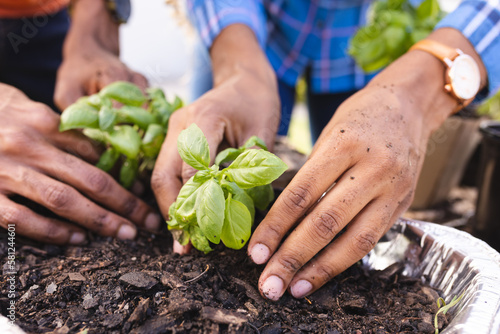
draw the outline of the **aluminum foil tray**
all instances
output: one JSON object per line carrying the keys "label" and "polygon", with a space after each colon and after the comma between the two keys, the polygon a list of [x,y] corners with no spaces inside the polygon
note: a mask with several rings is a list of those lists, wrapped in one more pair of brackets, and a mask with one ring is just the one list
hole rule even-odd
{"label": "aluminum foil tray", "polygon": [[464,295],[460,302],[447,313],[451,316],[451,321],[442,334],[458,333],[465,334],[500,334],[500,254],[484,242],[467,233],[453,228],[431,223],[400,219],[363,260],[364,264],[371,268],[381,270],[396,262],[403,262],[405,266],[403,274],[412,277],[419,277],[442,292],[444,299],[448,302],[455,296]]}
{"label": "aluminum foil tray", "polygon": [[[419,277],[443,293],[443,297],[448,301],[455,295],[465,294],[460,302],[448,313],[451,317],[451,321],[442,334],[460,333],[465,334],[500,334],[500,254],[483,242],[467,233],[452,228],[431,223],[400,219],[363,260],[364,264],[371,268],[381,270],[397,262],[405,263],[403,274],[413,277]],[[25,333],[17,327],[10,326],[6,318],[0,315],[0,333],[11,334]]]}

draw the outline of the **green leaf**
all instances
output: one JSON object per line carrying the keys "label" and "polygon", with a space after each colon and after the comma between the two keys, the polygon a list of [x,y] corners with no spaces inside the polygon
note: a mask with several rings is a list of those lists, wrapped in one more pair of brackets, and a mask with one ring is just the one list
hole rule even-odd
{"label": "green leaf", "polygon": [[66,108],[61,115],[60,119],[60,123],[59,130],[64,131],[71,129],[82,128],[99,128],[99,115],[96,109],[89,105],[84,103],[79,103],[77,104],[73,104]]}
{"label": "green leaf", "polygon": [[194,123],[181,132],[178,138],[177,143],[179,153],[182,159],[183,160],[194,168],[199,170],[208,169],[210,161],[210,156],[208,143],[201,129]]}
{"label": "green leaf", "polygon": [[122,81],[118,81],[108,85],[102,89],[99,93],[100,96],[110,98],[127,105],[136,106],[140,106],[146,102],[146,98],[143,94],[139,87],[129,82]]}
{"label": "green leaf", "polygon": [[417,19],[422,20],[424,20],[428,18],[438,18],[440,15],[440,9],[439,4],[437,0],[424,0],[417,9],[416,13]]}
{"label": "green leaf", "polygon": [[108,131],[112,129],[116,122],[117,118],[116,111],[111,108],[106,106],[102,106],[99,112],[99,125],[100,129],[104,131]]}
{"label": "green leaf", "polygon": [[224,194],[222,188],[214,179],[210,179],[203,184],[199,189],[196,202],[196,214],[199,227],[208,240],[216,244],[220,243],[220,236],[224,220],[224,209],[225,205]]}
{"label": "green leaf", "polygon": [[203,183],[212,177],[210,170],[204,170],[202,171],[197,171],[195,175],[193,176],[193,180],[194,182]]}
{"label": "green leaf", "polygon": [[414,44],[421,40],[425,39],[430,33],[430,31],[423,29],[415,29],[410,35],[411,43]]}
{"label": "green leaf", "polygon": [[160,88],[154,87],[150,87],[146,89],[146,92],[150,100],[158,100],[165,99],[165,95],[163,90]]}
{"label": "green leaf", "polygon": [[388,53],[395,59],[397,58],[406,52],[406,43],[407,35],[405,29],[400,27],[394,26],[390,26],[385,29],[383,33],[383,37],[385,41]]}
{"label": "green leaf", "polygon": [[105,132],[100,130],[101,129],[85,128],[87,129],[83,129],[83,134],[89,138],[102,143],[107,143],[109,135]]}
{"label": "green leaf", "polygon": [[199,250],[205,253],[206,254],[212,251],[212,249],[207,239],[204,235],[202,231],[199,226],[193,225],[190,228],[189,232],[191,235],[191,242],[194,247]]}
{"label": "green leaf", "polygon": [[190,239],[190,235],[188,231],[187,230],[177,229],[170,229],[170,231],[174,239],[178,241],[180,244],[184,246],[188,244]]}
{"label": "green leaf", "polygon": [[221,164],[226,163],[232,161],[234,161],[244,150],[240,148],[241,149],[233,148],[228,148],[218,153],[215,160],[215,164],[220,166]]}
{"label": "green leaf", "polygon": [[283,161],[273,154],[264,150],[250,149],[238,156],[238,157],[229,167],[224,170],[227,176],[241,188],[246,189],[267,184],[273,182],[287,170],[287,166]]}
{"label": "green leaf", "polygon": [[248,189],[245,190],[252,200],[253,200],[254,204],[258,209],[263,211],[267,209],[269,205],[274,199],[274,191],[271,184],[267,184],[269,185],[260,186]]}
{"label": "green leaf", "polygon": [[183,103],[182,99],[181,99],[177,96],[176,96],[172,104],[172,107],[174,111],[179,109],[183,107]]}
{"label": "green leaf", "polygon": [[147,111],[141,107],[129,106],[124,105],[122,108],[118,109],[118,112],[121,120],[128,123],[132,123],[138,125],[141,129],[146,130],[150,124],[155,123],[156,121],[155,117]]}
{"label": "green leaf", "polygon": [[245,205],[229,196],[226,200],[224,223],[221,235],[221,239],[226,246],[233,249],[241,249],[246,243],[250,237],[252,222],[250,213]]}
{"label": "green leaf", "polygon": [[184,224],[184,225],[190,222],[196,218],[196,204],[198,193],[201,187],[206,180],[200,182],[196,180],[194,176],[193,176],[184,184],[179,193],[176,200],[176,217],[181,225]]}
{"label": "green leaf", "polygon": [[125,155],[130,159],[135,159],[140,151],[141,143],[141,139],[139,135],[133,127],[126,125],[115,127],[115,131],[109,134],[109,141],[114,148],[119,152]]}
{"label": "green leaf", "polygon": [[261,148],[267,151],[268,150],[267,146],[263,140],[256,136],[253,136],[249,138],[242,147],[243,148],[251,148],[254,146],[260,147]]}
{"label": "green leaf", "polygon": [[96,166],[97,167],[106,172],[109,172],[114,166],[120,156],[120,155],[116,150],[111,147],[109,147],[101,156]]}
{"label": "green leaf", "polygon": [[240,188],[235,184],[237,183],[227,181],[223,179],[221,182],[221,186],[225,189],[232,194],[233,198],[234,199],[243,203],[247,208],[251,215],[252,222],[254,221],[255,215],[255,211],[254,200],[248,195],[246,191]]}
{"label": "green leaf", "polygon": [[120,174],[119,178],[120,180],[120,184],[125,188],[129,189],[133,184],[137,176],[138,170],[138,161],[135,159],[127,159],[123,164],[120,170]]}
{"label": "green leaf", "polygon": [[157,124],[150,124],[147,129],[144,135],[142,142],[142,149],[146,157],[157,157],[165,138],[165,130],[161,125]]}

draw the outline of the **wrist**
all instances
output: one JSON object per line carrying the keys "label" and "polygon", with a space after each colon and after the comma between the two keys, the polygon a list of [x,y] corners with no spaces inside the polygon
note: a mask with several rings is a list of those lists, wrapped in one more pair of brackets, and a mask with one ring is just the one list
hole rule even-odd
{"label": "wrist", "polygon": [[241,24],[234,24],[223,29],[212,45],[210,52],[212,62],[214,86],[215,87],[232,78],[239,75],[251,76],[257,79],[263,84],[268,85],[273,88],[277,87],[276,79],[276,75],[265,54],[261,48],[254,33],[248,26]]}
{"label": "wrist", "polygon": [[81,54],[82,56],[94,54],[98,50],[105,50],[115,55],[119,55],[119,24],[115,23],[109,13],[103,0],[76,0],[72,2],[72,10],[71,27],[66,38],[63,51],[65,56],[72,53]]}

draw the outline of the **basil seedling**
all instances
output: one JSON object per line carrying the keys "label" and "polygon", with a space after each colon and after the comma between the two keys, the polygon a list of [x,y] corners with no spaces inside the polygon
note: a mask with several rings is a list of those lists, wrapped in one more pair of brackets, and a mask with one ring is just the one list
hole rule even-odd
{"label": "basil seedling", "polygon": [[[249,239],[255,215],[255,207],[264,210],[274,198],[274,194],[271,183],[286,171],[287,165],[275,155],[267,151],[265,143],[257,137],[251,137],[241,148],[228,148],[217,155],[214,165],[210,166],[210,153],[208,143],[201,129],[194,124],[181,132],[178,138],[178,150],[182,159],[191,166],[199,171],[187,181],[181,189],[175,202],[170,206],[168,226],[176,240],[185,246],[189,241],[197,249],[206,253],[212,251],[210,243],[219,244],[221,240],[228,248],[241,249]],[[221,165],[231,163],[225,168]],[[260,149],[252,149],[255,145]]]}
{"label": "basil seedling", "polygon": [[[119,176],[120,183],[127,188],[131,186],[140,172],[147,170],[152,170],[162,144],[166,136],[166,132],[169,119],[172,113],[183,106],[182,100],[177,97],[172,103],[168,102],[163,91],[157,88],[149,88],[146,95],[135,84],[119,81],[106,86],[97,94],[81,98],[62,112],[59,131],[64,131],[72,129],[83,129],[83,133],[90,138],[102,143],[106,149],[95,166],[109,173],[118,164],[120,165]],[[113,100],[122,104],[120,108],[113,108]]]}
{"label": "basil seedling", "polygon": [[348,52],[355,60],[358,65],[366,72],[374,72],[379,70],[388,65],[407,51],[412,45],[428,36],[435,26],[441,19],[444,15],[440,8],[437,0],[424,0],[418,7],[414,7],[409,0],[378,0],[373,3],[370,9],[366,26],[360,28],[350,41]]}

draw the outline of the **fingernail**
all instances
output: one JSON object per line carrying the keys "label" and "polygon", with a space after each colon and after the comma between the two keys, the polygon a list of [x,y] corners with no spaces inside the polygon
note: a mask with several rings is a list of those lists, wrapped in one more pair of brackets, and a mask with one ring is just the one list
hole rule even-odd
{"label": "fingernail", "polygon": [[125,224],[123,224],[119,229],[117,234],[117,238],[119,239],[126,240],[130,240],[135,238],[137,232],[136,229],[129,225]]}
{"label": "fingernail", "polygon": [[281,297],[283,290],[284,284],[281,278],[278,277],[273,275],[267,278],[262,285],[262,286],[261,290],[265,297],[271,300],[276,301]]}
{"label": "fingernail", "polygon": [[250,253],[250,256],[254,263],[258,264],[262,264],[266,262],[267,261],[269,257],[270,251],[268,247],[260,243],[257,243],[252,249]]}
{"label": "fingernail", "polygon": [[306,296],[313,289],[312,285],[309,281],[305,280],[299,280],[290,288],[291,294],[296,298],[302,298]]}
{"label": "fingernail", "polygon": [[156,231],[159,227],[161,220],[160,216],[154,213],[151,213],[146,217],[145,222],[145,228],[148,230],[152,231]]}
{"label": "fingernail", "polygon": [[84,243],[86,239],[86,235],[84,233],[80,232],[74,232],[71,236],[69,242],[70,244],[77,245]]}

